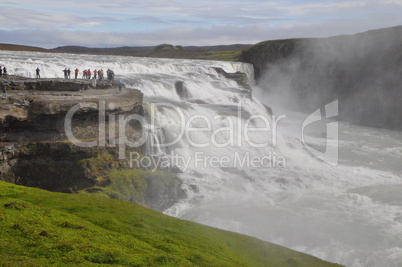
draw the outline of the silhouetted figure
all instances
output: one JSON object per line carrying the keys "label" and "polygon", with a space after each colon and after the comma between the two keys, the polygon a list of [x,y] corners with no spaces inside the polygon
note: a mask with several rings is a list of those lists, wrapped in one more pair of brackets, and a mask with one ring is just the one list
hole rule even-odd
{"label": "silhouetted figure", "polygon": [[67,79],[68,75],[68,71],[66,67],[63,71],[64,73],[64,78]]}
{"label": "silhouetted figure", "polygon": [[38,66],[36,69],[36,78],[40,78],[40,70]]}
{"label": "silhouetted figure", "polygon": [[118,85],[119,89],[119,92],[121,92],[123,85],[122,81],[120,81]]}
{"label": "silhouetted figure", "polygon": [[113,81],[114,79],[114,72],[112,70],[108,69],[107,72],[107,74],[108,80]]}

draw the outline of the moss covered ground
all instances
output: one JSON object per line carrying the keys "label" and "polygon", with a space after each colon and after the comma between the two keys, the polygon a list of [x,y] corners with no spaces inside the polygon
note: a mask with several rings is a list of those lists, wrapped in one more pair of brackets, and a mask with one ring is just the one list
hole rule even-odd
{"label": "moss covered ground", "polygon": [[134,203],[88,195],[55,193],[35,188],[24,187],[0,181],[0,265],[5,266],[98,266],[107,265],[130,266],[336,266],[305,254],[300,253],[250,237],[205,226],[167,216]]}
{"label": "moss covered ground", "polygon": [[[181,183],[178,177],[174,174],[160,170],[154,171],[150,171],[138,169],[133,169],[131,170],[120,170],[111,172],[104,176],[98,177],[96,181],[97,186],[79,191],[80,194],[94,194],[98,196],[128,201],[138,203],[158,210],[160,210],[151,204],[161,198],[160,194],[168,195],[173,199],[177,198],[177,194],[179,193]],[[164,207],[163,210],[169,207]]]}

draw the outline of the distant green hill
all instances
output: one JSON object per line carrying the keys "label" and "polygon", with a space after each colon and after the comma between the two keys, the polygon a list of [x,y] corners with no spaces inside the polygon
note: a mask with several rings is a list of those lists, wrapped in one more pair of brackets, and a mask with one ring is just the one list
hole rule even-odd
{"label": "distant green hill", "polygon": [[340,266],[335,264],[328,263],[314,257],[250,237],[205,226],[167,216],[133,203],[118,200],[86,195],[56,193],[34,188],[24,187],[0,181],[0,261],[2,266],[99,266],[104,265],[135,266],[301,266]]}
{"label": "distant green hill", "polygon": [[[9,44],[0,44],[0,50],[19,51],[33,51],[44,52],[65,53],[84,54],[107,55],[126,56],[145,57],[168,58],[197,59],[231,61],[235,61],[239,60],[242,51],[252,46],[253,45],[247,44],[219,45],[213,46],[175,46],[168,44],[163,44],[156,46],[128,46],[108,48],[92,48],[80,46],[62,46],[51,49],[46,49],[37,47]],[[162,47],[165,49],[160,49]]]}
{"label": "distant green hill", "polygon": [[43,48],[38,47],[21,45],[9,44],[0,43],[0,50],[17,51],[27,51],[42,52],[46,52],[47,50]]}
{"label": "distant green hill", "polygon": [[239,59],[242,51],[252,46],[251,45],[245,44],[222,45],[210,46],[176,46],[169,44],[162,44],[155,46],[149,46],[139,47],[129,46],[110,48],[91,48],[76,46],[63,46],[52,49],[49,49],[49,52],[72,53],[79,53],[103,55],[114,55],[129,56],[146,57],[169,58],[196,59],[225,60],[223,61],[234,61]]}

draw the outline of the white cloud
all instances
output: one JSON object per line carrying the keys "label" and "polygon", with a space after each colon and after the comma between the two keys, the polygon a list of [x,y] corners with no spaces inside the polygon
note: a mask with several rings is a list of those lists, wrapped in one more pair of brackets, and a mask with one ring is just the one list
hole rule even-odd
{"label": "white cloud", "polygon": [[102,23],[94,21],[88,21],[86,22],[78,23],[77,25],[81,27],[94,27],[101,26],[102,24]]}
{"label": "white cloud", "polygon": [[0,29],[25,29],[29,28],[33,29],[42,28],[46,29],[65,28],[73,28],[74,26],[83,27],[91,27],[103,25],[100,18],[88,18],[72,15],[63,14],[59,13],[41,12],[34,11],[26,9],[7,7],[1,8],[3,13],[0,17]]}
{"label": "white cloud", "polygon": [[31,28],[40,27],[48,27],[51,22],[53,27],[64,27],[68,25],[70,21],[74,20],[73,16],[65,15],[53,15],[48,13],[38,12],[34,12],[30,10],[25,9],[5,7],[1,9],[3,14],[0,19],[0,27],[5,28],[11,29],[16,28],[22,28],[33,27]]}
{"label": "white cloud", "polygon": [[159,7],[151,7],[151,9],[161,11],[181,11],[185,9],[178,7],[177,7],[161,6]]}
{"label": "white cloud", "polygon": [[171,43],[177,45],[198,45],[196,46],[242,43],[253,44],[264,40],[305,37],[325,37],[342,34],[351,34],[360,32],[375,28],[388,27],[393,25],[385,21],[379,25],[376,21],[357,21],[345,20],[341,22],[332,22],[324,24],[294,23],[284,23],[272,26],[263,23],[240,26],[234,25],[218,25],[205,28],[184,26],[186,27],[174,27],[161,30],[147,31],[125,32],[121,33],[106,31],[101,32],[93,31],[71,31],[49,30],[38,30],[34,31],[28,30],[0,31],[0,36],[9,43],[13,43],[40,46],[47,48],[51,48],[63,45],[80,45],[94,47],[136,46],[139,45],[155,45],[163,43]]}
{"label": "white cloud", "polygon": [[382,4],[386,4],[386,5],[390,4],[393,5],[402,6],[402,0],[380,0],[379,2]]}
{"label": "white cloud", "polygon": [[354,33],[371,29],[398,25],[402,24],[402,0],[368,0],[312,2],[305,1],[301,3],[293,0],[285,1],[219,0],[192,1],[184,0],[155,0],[149,1],[113,0],[95,0],[66,2],[58,0],[41,0],[33,6],[30,0],[20,0],[19,5],[25,8],[16,8],[15,4],[1,2],[0,29],[4,30],[1,36],[2,42],[37,45],[47,47],[71,44],[92,46],[153,45],[167,42],[185,45],[206,45],[240,43],[253,43],[270,39],[302,37],[324,37],[333,35]]}

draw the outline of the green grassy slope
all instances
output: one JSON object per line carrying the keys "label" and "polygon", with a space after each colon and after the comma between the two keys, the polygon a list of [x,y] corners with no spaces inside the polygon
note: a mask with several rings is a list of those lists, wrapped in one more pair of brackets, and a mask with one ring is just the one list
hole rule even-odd
{"label": "green grassy slope", "polygon": [[57,193],[0,182],[0,266],[90,266],[111,264],[125,266],[276,266],[338,266],[301,253],[239,234],[220,230],[167,216],[133,203],[93,196]]}

